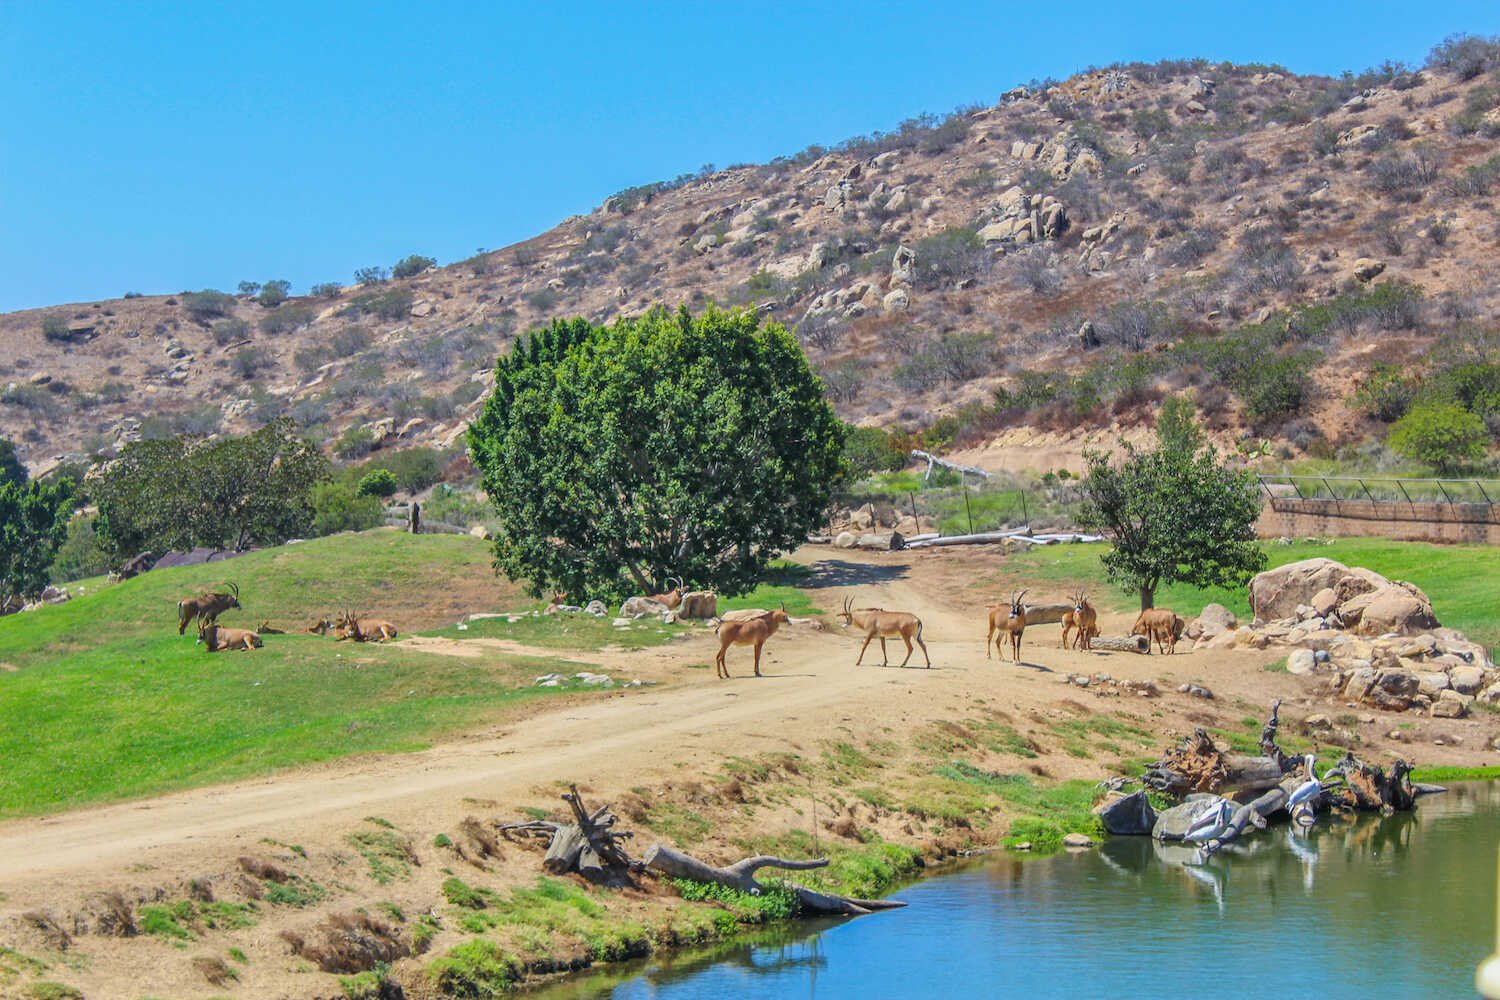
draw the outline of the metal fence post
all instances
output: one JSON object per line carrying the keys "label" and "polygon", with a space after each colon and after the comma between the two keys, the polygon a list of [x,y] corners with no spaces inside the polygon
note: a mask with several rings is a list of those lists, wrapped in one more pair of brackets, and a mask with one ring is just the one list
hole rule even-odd
{"label": "metal fence post", "polygon": [[974,534],[974,529],[972,517],[972,512],[969,499],[969,493],[966,483],[963,486],[965,505],[969,528],[969,534]]}

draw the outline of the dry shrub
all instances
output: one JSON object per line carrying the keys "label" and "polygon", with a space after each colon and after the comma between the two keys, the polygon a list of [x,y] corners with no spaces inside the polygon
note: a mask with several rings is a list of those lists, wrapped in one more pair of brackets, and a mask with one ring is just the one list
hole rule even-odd
{"label": "dry shrub", "polygon": [[252,856],[242,856],[237,859],[240,867],[247,873],[258,878],[280,884],[288,881],[291,877],[289,873],[275,864],[264,859]]}
{"label": "dry shrub", "polygon": [[210,880],[206,878],[196,878],[189,881],[188,895],[195,900],[202,902],[213,902],[215,897]]}
{"label": "dry shrub", "polygon": [[399,930],[382,921],[360,913],[330,915],[305,937],[290,931],[283,931],[281,936],[298,956],[314,963],[324,972],[354,974],[372,969],[379,963],[390,963],[411,953],[409,946],[400,940]]}
{"label": "dry shrub", "polygon": [[838,836],[852,840],[860,840],[859,827],[851,816],[845,815],[825,824],[825,829]]}
{"label": "dry shrub", "polygon": [[649,804],[640,795],[633,793],[629,793],[621,798],[617,806],[619,813],[634,822],[639,823],[645,823],[649,816]]}
{"label": "dry shrub", "polygon": [[59,952],[67,950],[72,942],[70,936],[50,914],[36,910],[23,913],[21,918],[24,924],[37,931],[42,935],[48,949]]}
{"label": "dry shrub", "polygon": [[236,974],[221,958],[210,956],[200,956],[192,959],[193,966],[212,986],[221,987],[238,978]]}
{"label": "dry shrub", "polygon": [[454,847],[459,856],[472,865],[483,870],[487,870],[486,859],[501,859],[505,857],[497,835],[474,816],[468,816],[459,825],[458,830],[459,836],[455,839]]}
{"label": "dry shrub", "polygon": [[746,797],[744,786],[739,778],[731,778],[720,789],[720,796],[723,801],[729,803],[745,803]]}
{"label": "dry shrub", "polygon": [[116,937],[134,937],[138,932],[132,908],[120,892],[110,892],[101,897],[94,923],[95,933],[103,936]]}

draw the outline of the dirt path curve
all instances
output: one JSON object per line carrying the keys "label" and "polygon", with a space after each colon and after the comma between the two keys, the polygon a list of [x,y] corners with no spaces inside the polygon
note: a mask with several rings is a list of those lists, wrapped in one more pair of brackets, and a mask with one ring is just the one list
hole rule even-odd
{"label": "dirt path curve", "polygon": [[[953,563],[901,554],[833,554],[818,549],[812,585],[818,606],[836,610],[847,593],[860,605],[910,610],[922,615],[935,669],[921,669],[920,649],[913,657],[916,668],[896,669],[905,647],[896,639],[890,668],[881,669],[878,643],[872,643],[863,667],[854,668],[858,640],[835,627],[820,632],[810,624],[789,626],[767,644],[764,679],[750,678],[750,650],[736,647],[729,656],[732,681],[687,665],[710,663],[718,644],[710,632],[662,649],[604,657],[636,676],[669,682],[663,686],[545,706],[529,717],[419,753],[375,756],[149,799],[0,824],[0,881],[13,903],[49,892],[105,888],[132,868],[192,878],[199,867],[221,864],[268,835],[286,842],[334,844],[366,816],[377,815],[413,829],[441,830],[477,808],[465,798],[503,803],[551,799],[559,781],[572,780],[606,790],[715,775],[726,757],[789,749],[816,753],[818,741],[891,728],[906,731],[927,720],[962,711],[976,696],[1025,711],[1051,705],[1061,696],[1055,671],[1109,669],[1117,676],[1161,677],[1168,664],[1158,657],[1098,656],[1058,649],[1057,625],[1028,630],[1023,666],[985,660],[983,611],[962,589]],[[1170,668],[1207,667],[1206,656],[1178,657]]]}

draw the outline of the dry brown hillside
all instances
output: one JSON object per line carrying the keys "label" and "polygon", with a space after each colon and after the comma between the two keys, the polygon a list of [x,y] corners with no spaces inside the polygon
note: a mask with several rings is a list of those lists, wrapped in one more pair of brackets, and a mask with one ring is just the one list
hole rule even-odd
{"label": "dry brown hillside", "polygon": [[530,240],[400,280],[334,289],[266,309],[251,299],[192,292],[78,304],[0,315],[0,434],[14,438],[34,472],[65,456],[106,455],[139,434],[242,430],[285,412],[352,455],[381,444],[452,444],[483,396],[494,355],[518,334],[559,314],[604,319],[665,303],[749,305],[797,331],[843,416],[855,422],[919,428],[952,413],[938,443],[981,445],[1025,425],[1064,434],[1138,419],[1163,392],[1192,386],[1220,433],[1269,432],[1302,449],[1362,440],[1380,429],[1345,402],[1374,361],[1429,360],[1450,332],[1491,325],[1497,302],[1494,256],[1500,237],[1490,193],[1500,187],[1500,70],[1493,43],[1462,58],[1450,51],[1419,72],[1393,66],[1344,79],[1298,76],[1277,68],[1178,62],[1118,67],[1004,94],[996,104],[755,166],[741,166],[626,191]]}

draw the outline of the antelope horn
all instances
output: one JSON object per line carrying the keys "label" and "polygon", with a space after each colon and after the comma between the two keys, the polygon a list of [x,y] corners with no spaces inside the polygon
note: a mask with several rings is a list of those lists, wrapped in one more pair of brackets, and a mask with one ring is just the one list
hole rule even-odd
{"label": "antelope horn", "polygon": [[237,600],[239,591],[238,585],[232,582],[228,582],[227,585],[233,597]]}

